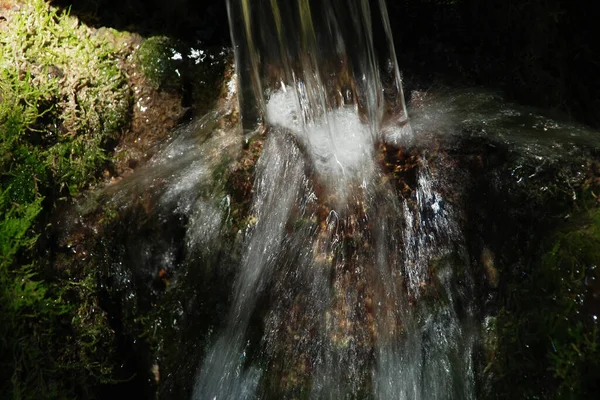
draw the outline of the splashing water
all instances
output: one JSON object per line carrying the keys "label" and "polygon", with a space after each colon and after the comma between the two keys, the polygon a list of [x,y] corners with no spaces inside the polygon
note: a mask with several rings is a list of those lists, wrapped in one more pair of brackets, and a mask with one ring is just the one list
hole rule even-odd
{"label": "splashing water", "polygon": [[[381,0],[377,5],[381,18],[372,18],[369,0],[336,0],[314,1],[305,0],[283,1],[262,1],[236,0],[227,2],[241,90],[240,97],[245,126],[253,129],[256,122],[265,118],[268,99],[275,91],[291,89],[294,94],[289,99],[294,105],[297,122],[303,124],[322,121],[330,111],[350,106],[360,112],[369,127],[371,135],[376,135],[382,126],[405,125],[407,121],[406,109],[402,93],[401,79],[391,35],[385,2]],[[375,51],[374,33],[379,33],[387,47]],[[379,60],[385,64],[385,72],[379,70]]]}
{"label": "splashing water", "polygon": [[[471,399],[485,397],[490,370],[484,365],[495,352],[493,314],[485,316],[499,280],[494,251],[500,266],[512,257],[503,250],[523,237],[506,239],[503,218],[522,218],[523,193],[569,191],[585,180],[590,152],[600,153],[597,132],[504,101],[498,95],[479,89],[439,89],[411,93],[409,126],[384,3],[373,1],[229,1],[238,74],[227,82],[216,109],[176,130],[147,163],[125,178],[96,192],[57,227],[68,241],[85,233],[100,238],[95,260],[111,279],[106,283],[126,313],[154,307],[152,338],[158,343],[152,368],[161,398],[223,399],[342,398],[369,399]],[[525,201],[523,207],[547,204],[541,200]],[[239,115],[246,129],[239,129]]]}
{"label": "splashing water", "polygon": [[[469,298],[469,284],[456,287],[453,271],[465,258],[460,227],[451,208],[433,186],[436,178],[426,160],[421,160],[415,195],[404,199],[387,178],[375,154],[386,137],[411,136],[385,2],[376,3],[377,16],[371,13],[371,2],[365,0],[283,1],[231,0],[227,2],[235,50],[241,114],[245,131],[254,132],[257,124],[266,126],[266,141],[256,168],[251,214],[256,222],[245,233],[243,258],[236,279],[229,317],[201,363],[195,385],[193,399],[233,399],[305,397],[316,398],[374,397],[384,399],[420,399],[473,398],[472,346],[475,339],[468,326],[472,311],[467,301],[458,306],[456,298]],[[440,295],[436,298],[430,294],[432,284]],[[374,37],[386,44],[376,48]]]}

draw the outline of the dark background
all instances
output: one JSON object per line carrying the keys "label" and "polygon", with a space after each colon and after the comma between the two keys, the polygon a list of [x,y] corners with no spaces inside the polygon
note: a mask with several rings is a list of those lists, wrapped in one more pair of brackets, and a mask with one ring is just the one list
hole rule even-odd
{"label": "dark background", "polygon": [[[600,80],[598,72],[600,65],[600,19],[592,10],[590,2],[577,0],[387,0],[388,7],[395,38],[399,63],[408,86],[424,88],[437,82],[458,85],[483,85],[503,90],[509,99],[526,104],[549,108],[561,109],[573,118],[596,128],[600,127]],[[201,41],[206,45],[230,43],[225,0],[53,0],[54,4],[68,9],[89,25],[106,26],[138,32],[144,35],[160,34],[191,41]]]}

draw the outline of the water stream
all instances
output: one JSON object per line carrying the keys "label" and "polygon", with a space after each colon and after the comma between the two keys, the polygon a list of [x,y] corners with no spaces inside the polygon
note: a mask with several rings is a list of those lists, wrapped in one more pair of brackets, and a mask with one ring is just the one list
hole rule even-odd
{"label": "water stream", "polygon": [[[410,106],[412,134],[380,136],[377,143],[371,139],[368,128],[352,109],[336,110],[328,117],[340,128],[333,136],[323,135],[324,126],[317,124],[303,130],[283,118],[266,129],[257,127],[255,143],[263,142],[251,179],[247,212],[240,215],[239,199],[229,185],[243,170],[223,175],[224,169],[249,163],[246,133],[236,127],[237,100],[234,92],[212,112],[175,131],[148,164],[120,182],[107,187],[76,213],[76,220],[85,223],[86,215],[100,204],[130,216],[124,241],[101,238],[105,250],[118,256],[95,255],[111,261],[110,270],[131,301],[164,270],[172,277],[164,301],[167,313],[156,321],[160,333],[163,326],[178,332],[174,343],[164,343],[173,361],[158,360],[163,373],[161,398],[193,398],[256,399],[296,398],[459,399],[478,398],[478,380],[483,368],[476,360],[484,323],[481,267],[477,261],[491,243],[467,235],[469,228],[493,238],[498,227],[476,226],[475,212],[492,199],[467,193],[483,169],[508,200],[513,190],[530,185],[529,194],[569,189],[570,182],[577,179],[587,151],[593,147],[595,132],[507,103],[494,94],[479,89],[439,90],[414,94]],[[267,101],[268,111],[287,95],[279,93]],[[382,161],[390,153],[397,154],[390,163]],[[333,140],[341,142],[334,150],[328,147]]]}
{"label": "water stream", "polygon": [[[133,263],[150,277],[156,270],[201,272],[197,275],[186,272],[170,284],[173,291],[191,276],[219,275],[230,297],[206,300],[202,293],[185,293],[172,318],[175,327],[198,307],[215,316],[205,325],[199,322],[202,348],[182,346],[180,360],[193,369],[189,391],[193,400],[215,399],[346,398],[369,399],[475,399],[478,391],[477,347],[481,346],[482,316],[474,271],[478,256],[468,242],[468,186],[471,175],[468,165],[479,162],[461,143],[484,140],[488,147],[500,142],[511,148],[501,165],[516,183],[535,180],[538,172],[566,161],[576,166],[586,149],[597,145],[592,132],[505,102],[495,94],[478,89],[414,91],[407,111],[385,0],[273,0],[269,1],[227,0],[237,71],[227,86],[229,90],[215,110],[174,132],[149,163],[131,176],[99,193],[100,199],[117,208],[142,207],[144,219],[156,219],[157,240],[165,246],[152,245],[153,238],[136,237]],[[182,244],[160,237],[175,216],[180,220]],[[243,196],[234,194],[244,172],[250,171],[249,187]]]}
{"label": "water stream", "polygon": [[[259,125],[266,126],[266,141],[257,165],[251,211],[256,223],[245,233],[243,258],[235,283],[231,311],[221,333],[204,358],[195,385],[193,399],[236,399],[300,395],[312,398],[364,397],[414,399],[473,398],[472,333],[468,328],[471,310],[469,303],[456,306],[452,254],[465,258],[461,232],[453,210],[434,187],[436,181],[425,159],[420,162],[416,190],[411,200],[398,195],[375,156],[386,135],[411,136],[385,3],[381,0],[372,14],[368,0],[289,1],[253,2],[243,0],[228,2],[238,72],[243,126],[250,131]],[[248,360],[249,323],[262,297],[268,297],[257,359]],[[385,47],[375,48],[373,26],[383,27]],[[434,259],[437,283],[431,284]],[[443,294],[431,295],[432,287]]]}

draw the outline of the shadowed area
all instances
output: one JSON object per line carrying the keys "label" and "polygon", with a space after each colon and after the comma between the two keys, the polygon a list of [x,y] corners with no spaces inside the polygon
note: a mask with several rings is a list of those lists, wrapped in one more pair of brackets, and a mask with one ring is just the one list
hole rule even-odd
{"label": "shadowed area", "polygon": [[[497,0],[483,4],[476,0],[407,0],[387,2],[400,65],[408,82],[407,89],[417,86],[422,89],[439,80],[445,83],[492,86],[504,90],[512,100],[536,106],[561,109],[577,119],[594,127],[600,126],[597,110],[600,106],[600,80],[596,71],[600,61],[596,39],[600,33],[594,17],[576,2],[533,0],[515,3]],[[137,32],[143,35],[168,35],[179,39],[198,40],[210,45],[230,43],[225,1],[203,1],[177,0],[166,2],[155,0],[51,0],[52,4],[66,8],[88,25],[113,27]],[[373,26],[376,39],[378,26]],[[375,39],[375,47],[381,41]]]}
{"label": "shadowed area", "polygon": [[223,44],[229,41],[229,32],[225,2],[219,1],[197,0],[173,0],[168,2],[156,0],[54,0],[50,3],[61,8],[70,8],[71,13],[79,17],[84,23],[96,27],[104,26],[122,30],[134,31],[143,35],[165,35],[180,39],[192,39],[200,40],[207,44]]}

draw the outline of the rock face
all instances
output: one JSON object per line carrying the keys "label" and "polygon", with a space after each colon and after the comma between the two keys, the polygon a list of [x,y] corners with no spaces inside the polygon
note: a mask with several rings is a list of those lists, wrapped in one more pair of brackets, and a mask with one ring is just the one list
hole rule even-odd
{"label": "rock face", "polygon": [[[493,398],[513,395],[506,379],[520,383],[513,390],[539,393],[542,386],[547,399],[564,390],[585,394],[594,388],[593,330],[597,313],[597,255],[593,250],[581,256],[571,251],[582,246],[591,250],[598,239],[596,226],[598,179],[598,154],[593,133],[501,101],[496,95],[478,91],[416,93],[410,109],[415,136],[397,138],[377,146],[375,158],[385,173],[382,185],[391,184],[410,210],[418,206],[424,170],[432,177],[437,199],[422,204],[421,218],[425,234],[434,228],[426,215],[452,209],[464,236],[463,251],[436,257],[435,246],[422,241],[416,249],[431,260],[414,283],[410,306],[421,313],[440,310],[452,301],[452,310],[475,339],[473,358],[476,398]],[[73,224],[65,240],[83,232],[77,254],[93,253],[101,275],[103,305],[115,323],[141,379],[130,384],[131,389],[164,399],[190,398],[199,364],[218,336],[228,313],[234,280],[241,262],[244,237],[255,228],[257,222],[250,205],[254,192],[255,166],[260,157],[268,130],[248,140],[233,134],[237,116],[231,103],[173,134],[173,138],[137,173],[99,194],[110,205],[98,208],[96,201],[83,219],[85,231]],[[296,284],[274,284],[258,302],[249,323],[246,367],[256,360],[268,360],[260,388],[266,399],[308,392],[314,377],[315,335],[312,306],[299,276]],[[360,263],[330,272],[333,297],[328,343],[343,355],[345,351],[368,365],[372,362],[374,341],[384,340],[374,323],[374,301],[382,295],[372,291],[369,276],[354,271],[368,271],[370,266]],[[329,269],[337,257],[358,261],[371,244],[368,221],[349,218],[339,222],[344,233],[342,252],[322,252],[324,259],[315,259],[313,265]],[[288,232],[316,229],[324,233],[314,247],[329,243],[330,205],[337,201],[316,186],[321,210],[313,221],[298,219],[295,226],[286,227]],[[347,371],[349,381],[363,382],[350,390],[360,396],[373,390],[369,369]],[[400,328],[388,338],[403,339],[406,320],[392,323]],[[290,271],[281,267],[271,281],[284,282]],[[408,287],[411,277],[399,276],[398,285]],[[523,353],[538,361],[524,364],[519,360]],[[278,341],[270,340],[266,332],[277,332]],[[355,308],[353,299],[361,299],[362,308]],[[553,316],[545,319],[534,318],[539,313]],[[571,322],[556,325],[560,317]],[[544,331],[552,332],[548,341]]]}
{"label": "rock face", "polygon": [[[183,4],[125,2],[125,13],[113,16],[115,7],[109,0],[92,15],[85,12],[98,1],[73,4],[79,20],[38,2],[0,1],[2,123],[18,120],[3,107],[15,103],[24,116],[17,142],[2,137],[0,210],[6,213],[2,229],[21,217],[23,235],[32,230],[41,234],[34,253],[24,251],[36,241],[32,233],[1,278],[31,298],[21,330],[5,324],[6,336],[43,355],[43,364],[12,374],[13,364],[2,361],[0,373],[25,386],[12,388],[27,397],[27,381],[45,381],[50,397],[67,385],[78,397],[190,399],[198,369],[224,328],[246,243],[259,222],[251,203],[256,194],[256,167],[274,130],[268,127],[248,138],[238,131],[234,73],[226,49],[186,42],[190,29],[198,30]],[[308,218],[295,206],[290,213],[298,218],[282,227],[284,232],[315,237],[308,264],[325,277],[315,288],[332,291],[328,312],[316,306],[304,275],[295,273],[284,257],[248,318],[248,342],[240,368],[265,371],[257,387],[266,399],[310,395],[325,344],[343,363],[354,362],[337,377],[349,384],[339,390],[361,397],[385,393],[373,370],[377,342],[404,343],[409,329],[422,328],[426,333],[424,354],[435,356],[436,333],[427,317],[452,315],[472,339],[476,398],[508,398],[523,395],[584,397],[597,392],[599,379],[597,321],[600,304],[599,154],[597,133],[503,102],[497,95],[477,90],[442,90],[412,93],[410,115],[415,135],[390,135],[368,153],[381,171],[373,187],[391,188],[403,210],[388,209],[390,223],[401,237],[391,254],[405,257],[407,267],[386,284],[401,288],[409,309],[403,311],[376,281],[373,262],[367,260],[375,245],[372,222],[364,217],[375,207],[359,195],[336,196],[318,172],[326,151],[302,165],[315,194],[314,215]],[[206,41],[228,36],[225,18],[215,6],[201,9],[210,31],[196,33]],[[332,212],[342,196],[354,199],[345,219]],[[79,21],[118,27],[131,26],[139,34],[92,28]],[[308,159],[305,139],[297,136],[285,142]],[[80,371],[76,378],[43,373],[48,364],[60,371]],[[20,297],[4,291],[2,307],[20,306]],[[454,226],[436,225],[435,217],[452,211]],[[153,13],[138,30],[130,20]],[[326,326],[327,334],[318,336],[318,320]],[[73,205],[63,199],[84,193]],[[376,323],[377,312],[389,315],[383,322]],[[25,264],[35,260],[34,276]],[[25,138],[26,147],[9,147]],[[440,247],[459,247],[441,254]],[[406,315],[417,315],[412,326]],[[204,2],[193,2],[196,12]],[[453,242],[458,232],[465,238]]]}
{"label": "rock face", "polygon": [[[76,274],[92,274],[97,285],[96,296],[112,330],[112,339],[120,358],[111,376],[123,383],[104,386],[99,396],[153,398],[164,392],[167,397],[184,398],[189,396],[190,382],[195,372],[206,332],[223,314],[221,300],[227,298],[236,257],[236,235],[246,213],[243,202],[249,194],[241,169],[251,169],[253,161],[243,161],[257,157],[253,144],[245,150],[238,164],[232,162],[242,150],[239,135],[233,134],[238,118],[233,106],[235,95],[223,84],[221,97],[216,98],[217,110],[180,127],[176,130],[159,133],[173,135],[166,140],[148,136],[146,143],[153,142],[153,150],[131,171],[88,194],[71,208],[64,209],[54,222],[57,258],[55,268],[72,270]],[[231,214],[231,221],[221,228],[226,208]],[[231,190],[231,204],[223,191],[225,186]],[[212,228],[207,225],[208,213],[212,213]],[[232,80],[232,65],[224,75]],[[218,63],[213,67],[222,70],[222,64]]]}

